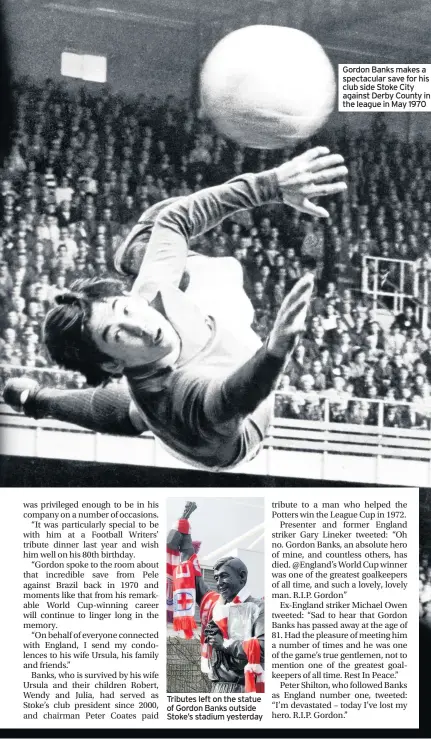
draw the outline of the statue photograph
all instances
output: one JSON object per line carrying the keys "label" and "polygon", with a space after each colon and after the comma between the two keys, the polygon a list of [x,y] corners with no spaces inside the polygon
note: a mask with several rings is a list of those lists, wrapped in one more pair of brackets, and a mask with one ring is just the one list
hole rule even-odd
{"label": "statue photograph", "polygon": [[[264,613],[264,535],[263,531],[264,503],[262,498],[211,498],[185,504],[182,514],[169,531],[167,539],[167,604],[168,626],[167,663],[167,692],[264,693],[264,648],[265,636]],[[198,509],[203,526],[198,528],[198,513],[193,517],[193,531],[204,538],[198,542],[192,538],[190,518]],[[168,517],[171,509],[181,511],[181,498],[168,500]],[[210,550],[214,541],[219,545]],[[203,556],[198,560],[199,550]]]}

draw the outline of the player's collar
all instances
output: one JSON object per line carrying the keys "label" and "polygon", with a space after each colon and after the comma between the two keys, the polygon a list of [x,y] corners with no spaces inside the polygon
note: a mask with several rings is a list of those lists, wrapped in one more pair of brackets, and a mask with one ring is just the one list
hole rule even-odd
{"label": "player's collar", "polygon": [[181,345],[179,357],[166,357],[162,363],[159,361],[128,369],[124,374],[138,380],[164,378],[174,369],[182,366],[199,354],[212,337],[212,330],[207,319],[193,302],[177,288],[168,286],[157,292],[157,293],[149,305],[163,315],[169,322],[180,337]]}
{"label": "player's collar", "polygon": [[211,336],[208,321],[194,302],[178,289],[169,286],[159,291],[151,302],[150,305],[167,319],[179,336],[181,341],[181,352],[176,366],[180,367],[194,358],[207,344]]}

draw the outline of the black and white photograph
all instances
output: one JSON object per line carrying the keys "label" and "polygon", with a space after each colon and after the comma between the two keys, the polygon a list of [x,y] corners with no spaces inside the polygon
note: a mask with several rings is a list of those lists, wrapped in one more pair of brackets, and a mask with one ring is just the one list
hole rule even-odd
{"label": "black and white photograph", "polygon": [[55,486],[74,475],[78,485],[168,481],[225,479],[226,471],[263,481],[269,477],[370,484],[428,485],[430,478],[430,345],[429,332],[430,172],[427,58],[429,54],[429,2],[341,3],[236,0],[217,4],[167,0],[72,0],[68,2],[3,0],[1,227],[1,440],[4,484],[36,484],[49,478]]}

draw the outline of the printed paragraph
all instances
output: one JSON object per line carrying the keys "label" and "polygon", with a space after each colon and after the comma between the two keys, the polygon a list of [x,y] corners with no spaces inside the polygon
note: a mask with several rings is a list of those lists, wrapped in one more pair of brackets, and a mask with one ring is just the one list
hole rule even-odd
{"label": "printed paragraph", "polygon": [[[143,720],[158,718],[159,594],[158,505],[156,501],[112,501],[100,499],[91,502],[55,500],[23,503],[22,555],[23,559],[23,625],[26,638],[23,644],[23,666],[26,677],[23,686],[23,717],[29,721],[67,719],[75,721],[86,720],[126,719]],[[133,669],[127,669],[128,660],[133,664]]]}
{"label": "printed paragraph", "polygon": [[392,497],[380,494],[375,497],[358,493],[352,496],[346,490],[344,495],[329,499],[322,494],[310,501],[308,494],[294,500],[274,500],[271,505],[272,528],[271,532],[272,608],[271,624],[272,676],[274,680],[273,719],[352,720],[352,715],[365,710],[394,712],[391,716],[405,714],[415,696],[410,682],[417,645],[415,598],[415,581],[411,575],[411,566],[417,556],[416,540],[417,518],[410,515],[417,501],[402,493]]}

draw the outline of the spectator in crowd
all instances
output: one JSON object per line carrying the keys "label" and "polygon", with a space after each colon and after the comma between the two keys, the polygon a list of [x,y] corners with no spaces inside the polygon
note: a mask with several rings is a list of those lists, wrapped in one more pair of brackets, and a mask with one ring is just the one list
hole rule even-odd
{"label": "spectator in crowd", "polygon": [[403,331],[405,332],[412,328],[420,329],[419,325],[414,315],[413,307],[407,304],[404,309],[404,312],[397,315],[394,322],[394,325],[399,327]]}

